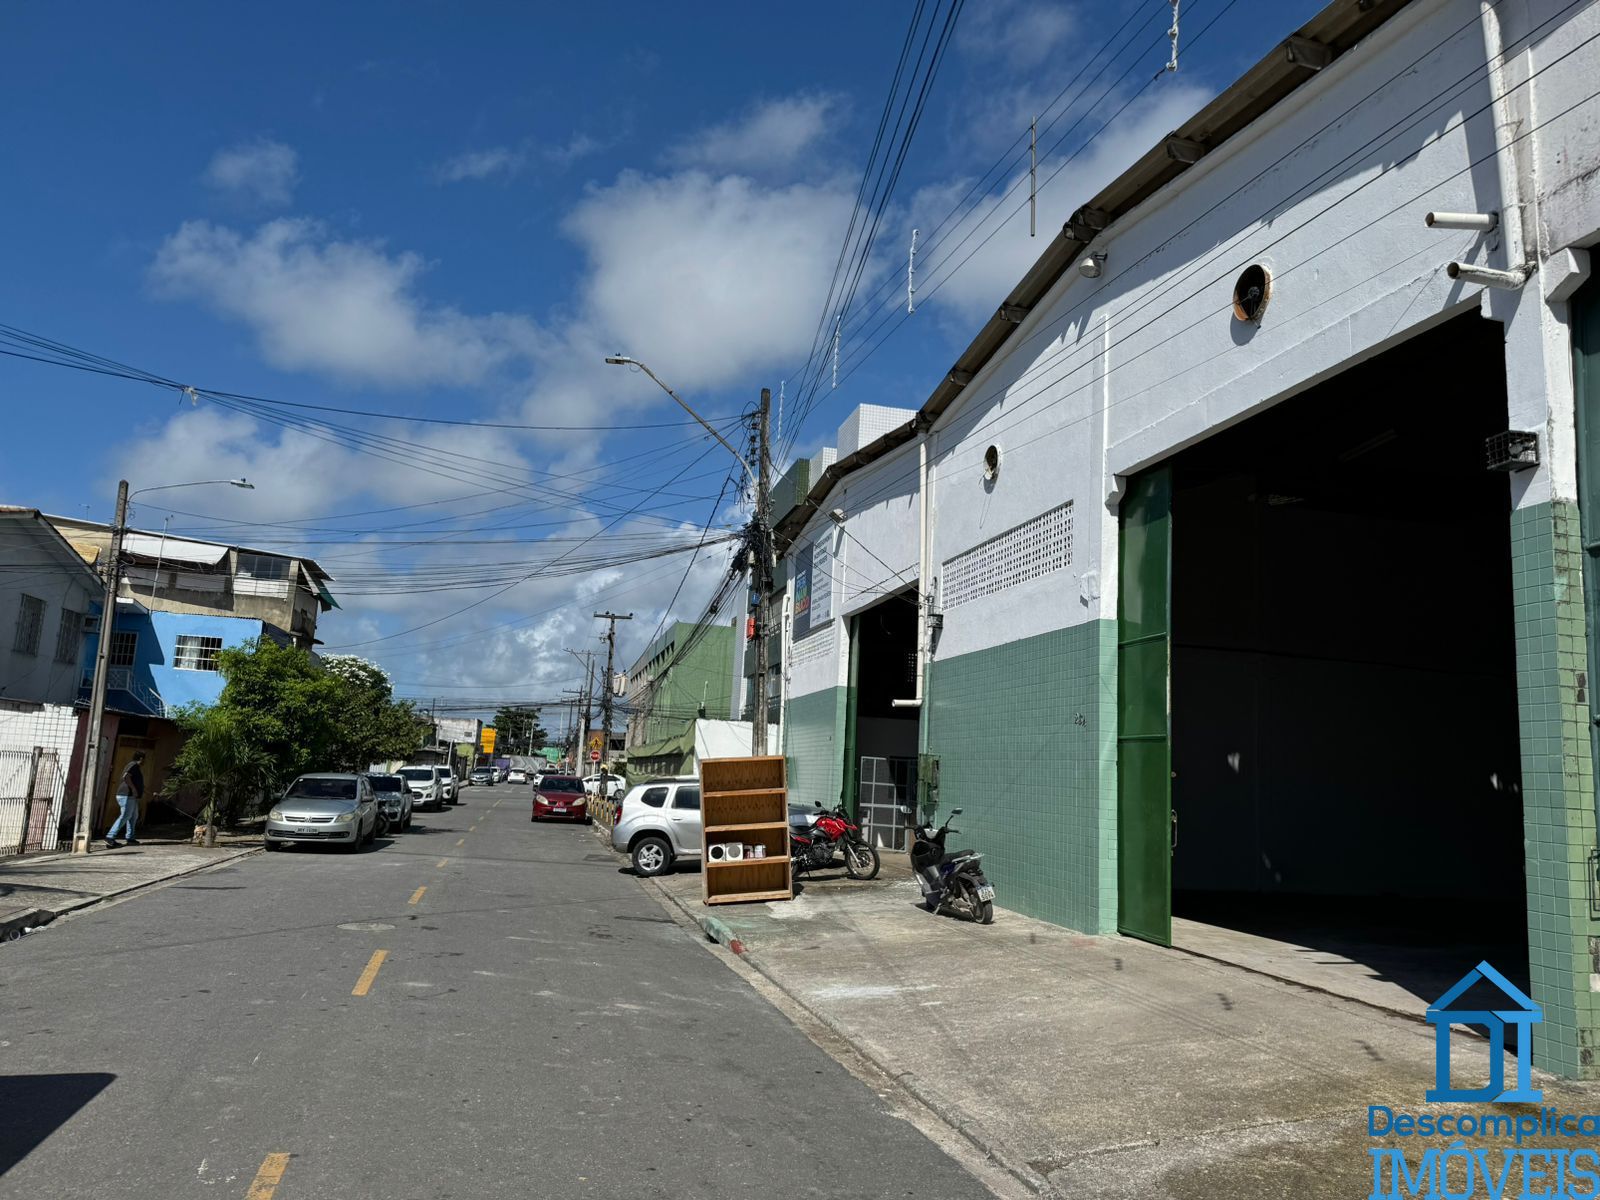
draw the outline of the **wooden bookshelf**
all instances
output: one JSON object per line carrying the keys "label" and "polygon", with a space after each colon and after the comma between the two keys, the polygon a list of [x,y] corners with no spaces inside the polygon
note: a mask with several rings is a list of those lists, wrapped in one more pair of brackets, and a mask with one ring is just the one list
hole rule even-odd
{"label": "wooden bookshelf", "polygon": [[[702,878],[703,900],[708,905],[793,898],[787,812],[786,761],[781,755],[701,760],[700,766],[703,834]],[[766,857],[712,862],[709,848],[720,842],[763,846]]]}

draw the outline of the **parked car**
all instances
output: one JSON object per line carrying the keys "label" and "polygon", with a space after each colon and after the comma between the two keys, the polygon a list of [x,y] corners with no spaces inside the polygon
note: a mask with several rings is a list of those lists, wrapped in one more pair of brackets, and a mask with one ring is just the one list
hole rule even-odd
{"label": "parked car", "polygon": [[612,799],[623,796],[627,790],[625,777],[612,771],[604,776],[597,774],[586,777],[584,781],[585,790],[588,794],[599,797],[603,794]]}
{"label": "parked car", "polygon": [[496,783],[503,783],[507,782],[509,772],[509,768],[504,767],[496,768]]}
{"label": "parked car", "polygon": [[527,773],[523,768],[510,768],[508,772],[508,782],[512,784],[525,784],[529,781]]}
{"label": "parked car", "polygon": [[403,832],[411,826],[414,803],[407,779],[397,774],[379,773],[369,773],[366,777],[377,799],[381,810],[387,819],[389,832]]}
{"label": "parked car", "polygon": [[406,783],[411,793],[415,809],[424,810],[442,810],[447,804],[433,765],[409,765],[401,768],[397,773]]}
{"label": "parked car", "polygon": [[492,786],[495,782],[495,771],[491,768],[474,768],[470,775],[470,782],[475,786]]}
{"label": "parked car", "polygon": [[457,787],[457,782],[450,768],[442,765],[435,765],[434,770],[445,803],[454,804],[459,802]]}
{"label": "parked car", "polygon": [[648,781],[629,790],[623,798],[612,833],[612,847],[630,855],[635,871],[641,876],[658,876],[670,870],[678,857],[699,859],[702,851],[701,795],[698,776],[681,776]]}
{"label": "parked car", "polygon": [[535,789],[532,801],[531,821],[549,818],[576,820],[588,824],[592,822],[582,781],[573,776],[552,775],[545,775]]}
{"label": "parked car", "polygon": [[270,851],[295,842],[321,842],[341,845],[352,853],[375,839],[379,815],[379,806],[366,775],[351,773],[315,773],[298,777],[269,812],[265,835],[265,847]]}

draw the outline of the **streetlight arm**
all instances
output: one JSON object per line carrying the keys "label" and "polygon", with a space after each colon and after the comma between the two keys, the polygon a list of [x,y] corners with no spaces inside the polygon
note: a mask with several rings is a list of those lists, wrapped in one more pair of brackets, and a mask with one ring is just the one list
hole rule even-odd
{"label": "streetlight arm", "polygon": [[156,485],[139,489],[129,493],[130,497],[136,495],[154,491],[214,484],[224,484],[248,490],[254,490],[255,485],[250,483],[245,479],[216,479],[164,485]]}
{"label": "streetlight arm", "polygon": [[737,459],[753,485],[757,483],[756,475],[743,455],[732,445],[712,426],[692,408],[669,386],[662,381],[645,363],[627,356],[614,355],[607,356],[605,360],[608,364],[634,366],[641,370],[670,396],[692,417]]}

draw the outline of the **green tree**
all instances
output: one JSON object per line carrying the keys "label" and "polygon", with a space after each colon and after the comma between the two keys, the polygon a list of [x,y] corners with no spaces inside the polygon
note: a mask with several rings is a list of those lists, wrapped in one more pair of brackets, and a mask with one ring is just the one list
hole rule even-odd
{"label": "green tree", "polygon": [[540,709],[518,706],[501,708],[496,713],[494,723],[496,730],[496,755],[526,754],[537,751],[547,744],[550,736],[540,723]]}
{"label": "green tree", "polygon": [[377,665],[356,656],[345,655],[323,657],[323,668],[340,683],[342,715],[339,721],[334,757],[346,770],[364,770],[373,763],[406,758],[423,742],[424,725],[410,702],[395,702],[389,677]]}
{"label": "green tree", "polygon": [[163,792],[172,797],[185,790],[197,793],[204,803],[197,816],[204,826],[203,845],[215,847],[217,826],[231,824],[252,808],[258,797],[273,784],[273,764],[263,752],[247,743],[231,710],[218,706],[206,709],[194,705],[179,714],[179,721],[189,734],[175,760]]}

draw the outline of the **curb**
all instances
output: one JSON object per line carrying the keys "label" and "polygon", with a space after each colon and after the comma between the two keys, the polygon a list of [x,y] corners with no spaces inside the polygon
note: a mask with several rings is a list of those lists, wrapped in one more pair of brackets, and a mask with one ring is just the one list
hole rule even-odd
{"label": "curb", "polygon": [[113,891],[65,904],[55,909],[34,909],[25,911],[20,918],[9,918],[0,928],[0,937],[4,937],[12,926],[31,923],[36,927],[44,925],[62,916],[87,909],[97,905],[212,869],[263,852],[261,845],[239,850],[214,860]]}
{"label": "curb", "polygon": [[925,1085],[910,1071],[861,1044],[841,1022],[810,1004],[782,979],[760,961],[724,921],[714,916],[695,912],[653,879],[645,879],[661,900],[676,907],[698,926],[709,940],[724,946],[761,975],[788,998],[853,1048],[855,1052],[902,1087],[950,1128],[1023,1186],[1040,1196],[1055,1197],[1061,1195],[1046,1179],[993,1140],[957,1105]]}

